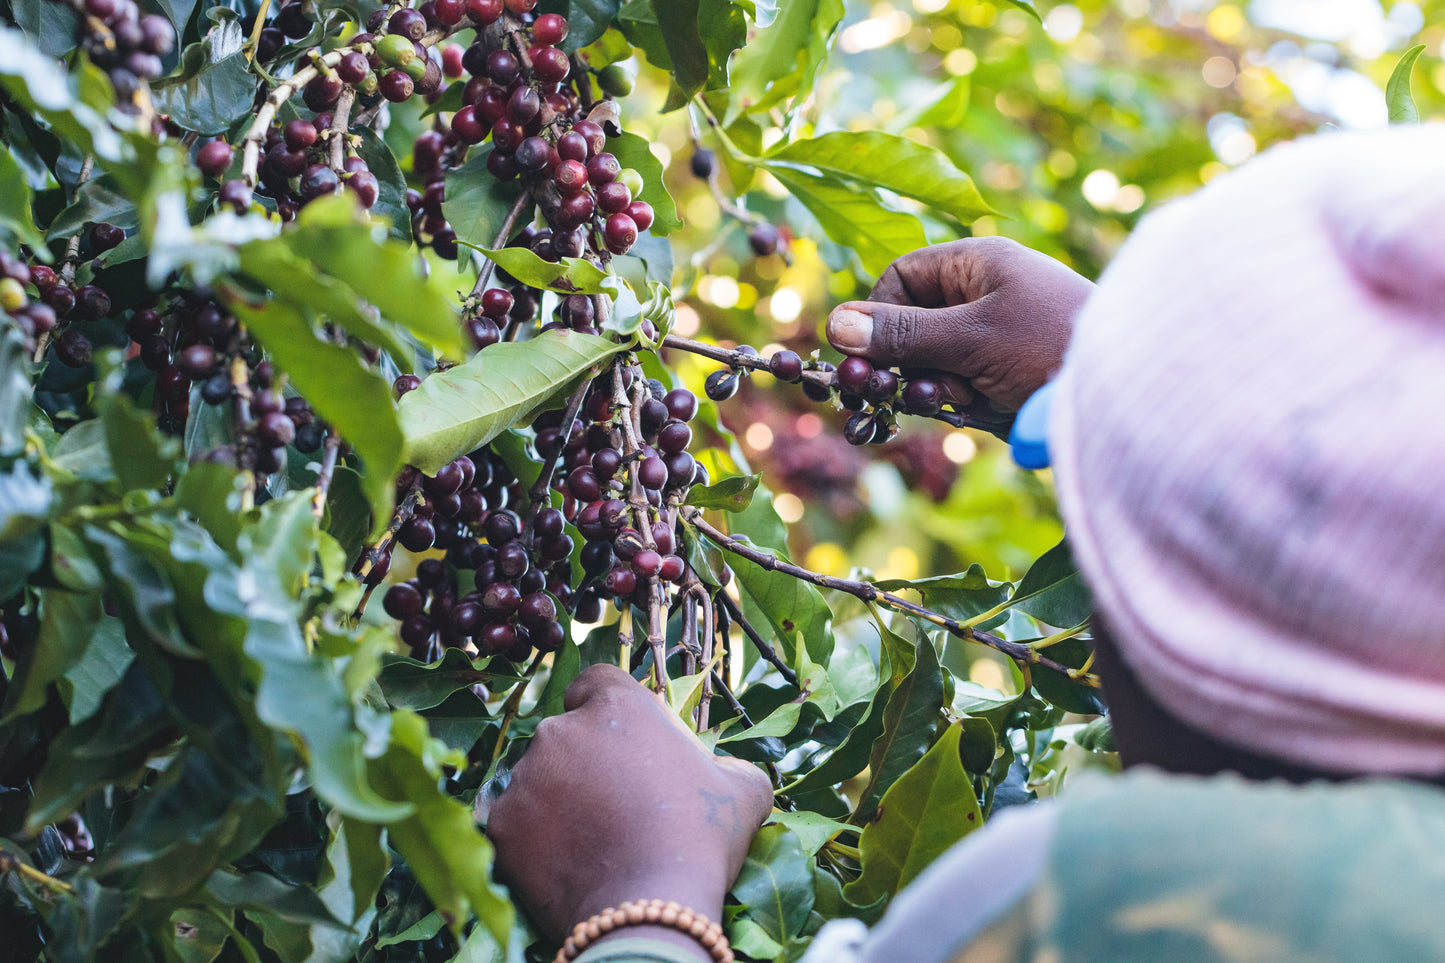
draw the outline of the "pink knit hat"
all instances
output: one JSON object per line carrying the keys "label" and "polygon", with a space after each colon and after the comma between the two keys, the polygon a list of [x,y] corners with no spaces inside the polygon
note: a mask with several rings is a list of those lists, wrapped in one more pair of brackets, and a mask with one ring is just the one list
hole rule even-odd
{"label": "pink knit hat", "polygon": [[1445,124],[1363,134],[1327,134],[1279,147],[1146,218],[1105,273],[1080,317],[1059,379],[1050,428],[1050,450],[1073,551],[1123,656],[1152,695],[1179,718],[1227,743],[1332,772],[1445,773]]}

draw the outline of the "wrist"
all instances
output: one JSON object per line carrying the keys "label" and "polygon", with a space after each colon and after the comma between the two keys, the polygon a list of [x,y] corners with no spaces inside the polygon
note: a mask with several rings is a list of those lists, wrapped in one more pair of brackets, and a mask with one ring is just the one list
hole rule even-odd
{"label": "wrist", "polygon": [[616,930],[601,937],[592,943],[592,947],[612,941],[631,939],[648,939],[674,946],[688,953],[690,958],[695,958],[699,961],[711,961],[711,955],[698,940],[675,929],[659,925],[645,924]]}
{"label": "wrist", "polygon": [[681,872],[674,874],[650,873],[644,876],[603,880],[574,905],[574,918],[568,925],[573,925],[601,912],[618,906],[625,902],[658,899],[675,902],[711,920],[721,921],[725,886],[709,884],[698,879],[699,873],[687,875]]}

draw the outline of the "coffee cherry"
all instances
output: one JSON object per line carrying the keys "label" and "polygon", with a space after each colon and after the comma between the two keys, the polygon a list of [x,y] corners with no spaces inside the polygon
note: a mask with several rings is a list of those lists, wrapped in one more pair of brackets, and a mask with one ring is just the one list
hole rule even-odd
{"label": "coffee cherry", "polygon": [[837,368],[837,380],[839,387],[846,391],[861,395],[865,390],[869,380],[875,372],[872,364],[864,358],[853,356],[844,359]]}
{"label": "coffee cherry", "polygon": [[448,28],[460,23],[466,15],[467,11],[465,0],[432,0],[435,5],[432,18],[437,25]]}
{"label": "coffee cherry", "polygon": [[403,102],[410,98],[414,91],[414,82],[407,74],[400,70],[392,70],[382,75],[379,81],[379,89],[383,97],[389,101],[395,103]]}
{"label": "coffee cherry", "polygon": [[871,412],[860,411],[851,415],[845,425],[844,436],[848,443],[855,446],[859,446],[867,444],[873,440],[874,432],[874,417]]}
{"label": "coffee cherry", "polygon": [[420,41],[426,32],[427,27],[426,18],[416,10],[408,8],[400,8],[389,18],[387,25],[387,30],[389,35],[405,37],[412,41]]}
{"label": "coffee cherry", "polygon": [[53,269],[45,265],[36,264],[30,267],[28,271],[30,282],[42,291],[55,285],[58,280],[58,275]]}
{"label": "coffee cherry", "polygon": [[488,611],[498,614],[509,614],[516,611],[521,602],[521,594],[513,583],[505,581],[498,581],[490,584],[482,593],[482,604]]}
{"label": "coffee cherry", "polygon": [[84,285],[76,291],[77,305],[82,316],[88,320],[101,320],[110,314],[112,305],[110,297],[104,290],[95,285]]}
{"label": "coffee cherry", "polygon": [[92,354],[92,346],[90,340],[78,330],[71,328],[62,333],[55,344],[55,357],[67,366],[75,368],[82,367],[90,362]]}
{"label": "coffee cherry", "polygon": [[221,140],[214,140],[201,147],[196,156],[196,165],[203,174],[214,178],[218,178],[225,173],[232,163],[234,152],[230,145]]}
{"label": "coffee cherry", "polygon": [[479,351],[498,343],[501,338],[501,330],[494,320],[487,317],[470,319],[465,324],[465,330],[475,349]]}
{"label": "coffee cherry", "polygon": [[589,221],[595,211],[595,200],[592,194],[585,191],[565,195],[558,209],[558,218],[568,224],[582,225]]}
{"label": "coffee cherry", "polygon": [[540,96],[534,88],[526,85],[520,85],[512,92],[507,102],[506,111],[508,117],[515,123],[524,125],[530,123],[539,114],[541,103]]}
{"label": "coffee cherry", "polygon": [[624,212],[632,219],[639,231],[647,230],[654,222],[654,211],[651,205],[644,201],[634,200],[627,207]]}
{"label": "coffee cherry", "polygon": [[564,52],[555,47],[534,47],[531,55],[533,63],[533,73],[539,81],[546,83],[560,83],[570,74],[570,60]]}
{"label": "coffee cherry", "polygon": [[[614,181],[621,168],[615,156],[609,153],[597,153],[586,162],[589,181],[592,185],[597,186]],[[574,126],[574,131],[578,128]]]}
{"label": "coffee cherry", "polygon": [[886,368],[874,370],[865,384],[863,392],[864,398],[876,404],[888,401],[897,393],[899,382],[897,374]]}
{"label": "coffee cherry", "polygon": [[206,344],[194,344],[182,350],[177,358],[177,366],[190,380],[199,381],[209,378],[215,371],[219,359],[214,348]]}
{"label": "coffee cherry", "polygon": [[299,451],[305,454],[309,454],[319,450],[325,439],[326,432],[322,425],[313,422],[298,427],[293,445]]}
{"label": "coffee cherry", "polygon": [[486,63],[486,73],[496,84],[508,86],[520,76],[521,65],[516,56],[506,50],[498,49],[488,55]]}
{"label": "coffee cherry", "polygon": [[663,459],[668,471],[668,486],[678,488],[692,484],[697,466],[695,459],[686,451],[667,453]]}
{"label": "coffee cherry", "polygon": [[[525,138],[525,134],[522,127],[504,119],[496,121],[492,128],[492,138],[495,146],[494,155],[498,152],[510,154],[516,151]],[[517,163],[514,159],[512,163]]]}
{"label": "coffee cherry", "polygon": [[681,581],[685,572],[685,564],[682,558],[675,555],[667,555],[662,558],[662,563],[658,573],[660,579],[667,582],[677,582]]}
{"label": "coffee cherry", "polygon": [[644,578],[656,576],[660,572],[662,565],[662,558],[658,552],[650,549],[644,549],[636,554],[631,561],[632,570],[639,576]]}
{"label": "coffee cherry", "polygon": [[625,212],[626,208],[631,202],[631,193],[626,186],[616,180],[600,185],[596,191],[597,205],[604,212],[610,214]]}
{"label": "coffee cherry", "polygon": [[595,319],[595,306],[591,297],[583,294],[568,295],[563,301],[560,310],[561,319],[571,327],[576,328],[584,327],[592,324]]}
{"label": "coffee cherry", "polygon": [[359,171],[349,175],[343,182],[343,186],[353,193],[364,208],[369,209],[373,207],[379,198],[380,184],[376,176],[369,171]]}
{"label": "coffee cherry", "polygon": [[229,206],[239,214],[244,213],[250,205],[252,196],[251,188],[238,178],[223,183],[219,192],[218,198],[221,204]]}
{"label": "coffee cherry", "polygon": [[569,24],[564,16],[553,13],[539,15],[533,24],[532,31],[533,38],[536,43],[544,45],[557,45],[567,36]]}
{"label": "coffee cherry", "polygon": [[488,316],[494,318],[502,318],[507,316],[514,304],[514,297],[509,291],[499,288],[492,288],[483,292],[481,299],[482,311]]}
{"label": "coffee cherry", "polygon": [[515,153],[517,164],[524,172],[535,173],[540,171],[546,167],[552,152],[550,145],[542,137],[533,136],[525,138],[518,146]]}
{"label": "coffee cherry", "polygon": [[588,140],[574,128],[558,138],[556,148],[560,157],[565,161],[574,161],[584,165],[591,153]]}
{"label": "coffee cherry", "polygon": [[613,596],[620,598],[632,595],[638,585],[636,575],[632,569],[619,566],[610,570],[605,577],[603,584],[606,591]]}
{"label": "coffee cherry", "polygon": [[393,619],[404,620],[420,614],[424,605],[424,600],[417,587],[409,583],[403,582],[392,585],[383,596],[383,608]]}
{"label": "coffee cherry", "polygon": [[716,402],[727,400],[736,394],[739,384],[739,376],[730,369],[724,369],[711,373],[705,381],[705,392],[710,399]]}
{"label": "coffee cherry", "polygon": [[645,489],[659,490],[667,483],[668,477],[667,467],[661,457],[653,455],[642,459],[637,465],[638,479]]}
{"label": "coffee cherry", "polygon": [[558,166],[553,178],[559,189],[564,195],[573,195],[585,189],[588,184],[588,176],[587,171],[583,163],[574,159],[564,159]]}
{"label": "coffee cherry", "polygon": [[490,25],[498,20],[502,14],[503,6],[502,0],[466,0],[466,8],[468,16],[475,22],[482,26]]}
{"label": "coffee cherry", "polygon": [[774,354],[769,360],[769,369],[773,376],[781,381],[795,382],[801,379],[803,367],[801,358],[797,353],[790,350],[783,350]]}
{"label": "coffee cherry", "polygon": [[298,0],[281,7],[272,25],[281,30],[288,39],[298,39],[306,37],[309,33],[311,28],[311,21],[307,16],[303,3]]}
{"label": "coffee cherry", "polygon": [[511,580],[516,580],[525,574],[530,568],[530,561],[526,547],[518,540],[514,540],[498,548],[496,554],[497,569],[501,577]]}
{"label": "coffee cherry", "polygon": [[332,74],[318,74],[303,88],[303,99],[307,107],[316,112],[328,110],[336,104],[344,85],[340,78]]}
{"label": "coffee cherry", "polygon": [[293,442],[295,435],[295,424],[282,411],[271,411],[262,416],[257,422],[255,429],[258,442],[269,448],[283,447]]}
{"label": "coffee cherry", "polygon": [[690,421],[695,415],[697,410],[697,398],[693,393],[685,389],[679,388],[668,392],[663,400],[671,418],[684,422]]}
{"label": "coffee cherry", "polygon": [[535,592],[526,596],[522,599],[516,614],[519,620],[530,627],[539,627],[555,620],[557,614],[555,604],[549,596],[542,592]]}
{"label": "coffee cherry", "polygon": [[904,410],[917,415],[928,416],[936,415],[942,410],[944,399],[942,387],[935,381],[921,378],[911,380],[904,388],[902,399]]}
{"label": "coffee cherry", "polygon": [[429,496],[436,497],[456,493],[461,489],[464,479],[463,469],[455,462],[449,462],[441,467],[433,476],[423,477],[422,486],[425,493]]}
{"label": "coffee cherry", "polygon": [[677,452],[685,450],[691,442],[692,432],[688,425],[679,421],[672,421],[663,426],[658,437],[658,446],[665,452]]}
{"label": "coffee cherry", "polygon": [[625,97],[631,93],[634,85],[633,74],[620,64],[611,64],[599,71],[598,76],[598,84],[605,93],[614,97]]}
{"label": "coffee cherry", "polygon": [[582,136],[587,141],[589,157],[600,154],[604,151],[606,142],[606,134],[600,125],[594,122],[585,120],[575,123],[572,127],[572,131]]}
{"label": "coffee cherry", "polygon": [[509,511],[494,511],[488,517],[484,527],[487,540],[492,546],[500,546],[515,539],[520,531],[517,516]]}
{"label": "coffee cherry", "polygon": [[409,552],[417,553],[429,550],[435,542],[436,536],[436,530],[432,522],[427,519],[413,517],[403,524],[398,533],[397,540]]}
{"label": "coffee cherry", "polygon": [[306,169],[301,176],[298,186],[298,191],[301,197],[308,200],[330,194],[334,194],[339,186],[339,179],[335,171],[325,164],[313,164]]}
{"label": "coffee cherry", "polygon": [[120,244],[125,238],[124,230],[111,224],[103,223],[96,223],[90,231],[90,241],[92,249],[98,253],[110,250]]}
{"label": "coffee cherry", "polygon": [[716,156],[713,151],[703,148],[697,148],[690,160],[690,168],[695,177],[706,180],[716,172]]}
{"label": "coffee cherry", "polygon": [[636,241],[638,233],[637,226],[627,214],[617,213],[609,216],[605,222],[604,231],[604,240],[609,250],[616,255],[626,253]]}
{"label": "coffee cherry", "polygon": [[750,247],[757,256],[762,257],[771,255],[777,252],[780,236],[777,228],[770,224],[758,224],[751,229],[748,236]]}
{"label": "coffee cherry", "polygon": [[574,498],[586,502],[594,501],[601,496],[601,489],[596,475],[590,467],[578,467],[567,476],[567,489]]}

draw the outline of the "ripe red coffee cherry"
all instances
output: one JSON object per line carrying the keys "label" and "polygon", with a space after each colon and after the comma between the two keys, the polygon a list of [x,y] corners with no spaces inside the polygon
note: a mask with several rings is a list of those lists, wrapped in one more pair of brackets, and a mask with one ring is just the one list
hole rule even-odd
{"label": "ripe red coffee cherry", "polygon": [[493,153],[501,152],[507,154],[511,154],[517,150],[525,138],[523,128],[504,119],[497,121],[492,128],[492,138],[496,149]]}
{"label": "ripe red coffee cherry", "polygon": [[492,24],[500,18],[503,10],[502,0],[466,0],[466,7],[468,15],[478,24],[484,26]]}
{"label": "ripe red coffee cherry", "polygon": [[442,50],[442,66],[445,76],[450,79],[460,78],[464,74],[463,60],[464,50],[459,44],[447,44]]}
{"label": "ripe red coffee cherry", "polygon": [[624,254],[636,242],[638,232],[636,225],[628,215],[619,213],[608,216],[604,229],[604,239],[610,251],[615,254]]}
{"label": "ripe red coffee cherry", "polygon": [[633,220],[639,231],[648,230],[654,221],[654,211],[651,205],[644,201],[634,200],[627,207],[624,212]]}
{"label": "ripe red coffee cherry", "polygon": [[574,194],[586,188],[588,184],[588,175],[584,164],[577,160],[571,159],[564,159],[558,166],[553,176],[559,190],[564,194]]}
{"label": "ripe red coffee cherry", "polygon": [[495,318],[505,317],[514,305],[514,297],[510,292],[500,288],[491,288],[482,293],[481,303],[483,311],[487,316]]}
{"label": "ripe red coffee cherry", "polygon": [[505,0],[505,5],[508,11],[518,15],[532,11],[536,5],[537,0]]}
{"label": "ripe red coffee cherry", "polygon": [[596,189],[597,205],[604,212],[610,214],[625,212],[631,201],[631,193],[626,185],[614,180],[601,185]]}
{"label": "ripe red coffee cherry", "polygon": [[488,317],[469,319],[465,326],[467,334],[475,349],[479,351],[499,342],[501,337],[501,330],[495,321]]}
{"label": "ripe red coffee cherry", "polygon": [[235,151],[223,140],[215,140],[201,147],[196,156],[196,164],[198,168],[204,175],[215,178],[221,177],[231,165]]}
{"label": "ripe red coffee cherry", "polygon": [[268,448],[284,447],[292,442],[295,436],[295,424],[282,411],[272,411],[261,417],[256,424],[256,434],[258,441]]}
{"label": "ripe red coffee cherry", "polygon": [[337,75],[345,82],[349,84],[356,84],[362,82],[370,72],[370,65],[366,56],[358,52],[353,51],[343,56],[336,66]]}
{"label": "ripe red coffee cherry", "polygon": [[536,43],[546,45],[557,45],[566,37],[569,25],[565,17],[554,13],[539,15],[533,24],[533,38]]}
{"label": "ripe red coffee cherry", "polygon": [[620,164],[613,154],[603,152],[595,154],[586,163],[590,183],[596,186],[614,181],[621,169]]}
{"label": "ripe red coffee cherry", "polygon": [[476,144],[485,139],[489,129],[478,119],[475,107],[469,104],[461,107],[454,114],[452,120],[452,130],[463,144]]}
{"label": "ripe red coffee cherry", "polygon": [[318,133],[313,122],[302,120],[288,122],[283,129],[283,137],[288,149],[293,152],[301,152],[314,144],[318,138]]}
{"label": "ripe red coffee cherry", "polygon": [[846,391],[861,395],[874,372],[874,368],[870,362],[863,358],[852,356],[843,360],[837,368],[837,379],[839,387]]}
{"label": "ripe red coffee cherry", "polygon": [[487,170],[498,180],[509,180],[518,177],[519,169],[513,156],[499,149],[488,155],[487,162]]}
{"label": "ripe red coffee cherry", "polygon": [[431,0],[434,4],[432,19],[439,25],[443,27],[451,27],[461,22],[467,12],[467,6],[464,0]]}
{"label": "ripe red coffee cherry", "polygon": [[591,152],[587,138],[574,128],[557,139],[556,149],[563,160],[575,161],[584,164]]}
{"label": "ripe red coffee cherry", "polygon": [[374,206],[379,198],[379,182],[375,175],[368,171],[361,171],[351,175],[343,181],[344,186],[356,196],[363,207],[369,209]]}
{"label": "ripe red coffee cherry", "polygon": [[53,269],[45,265],[36,264],[29,268],[29,280],[39,289],[43,291],[48,288],[54,286],[58,280],[58,275]]}
{"label": "ripe red coffee cherry", "polygon": [[592,194],[585,192],[578,192],[564,197],[558,209],[558,216],[568,224],[582,225],[589,221],[595,211],[596,203]]}
{"label": "ripe red coffee cherry", "polygon": [[388,34],[404,36],[413,41],[420,41],[426,32],[427,26],[426,18],[419,11],[408,8],[403,8],[396,11],[390,18],[387,24]]}
{"label": "ripe red coffee cherry", "polygon": [[631,561],[632,570],[640,577],[651,577],[656,576],[662,569],[662,558],[656,550],[644,549],[636,554]]}
{"label": "ripe red coffee cherry", "polygon": [[675,555],[668,555],[663,558],[658,577],[664,581],[671,582],[680,582],[685,572],[685,565],[683,559]]}
{"label": "ripe red coffee cherry", "polygon": [[99,223],[93,226],[90,233],[91,248],[98,253],[110,250],[120,244],[125,238],[124,230],[111,224]]}
{"label": "ripe red coffee cherry", "polygon": [[379,89],[383,96],[390,102],[399,103],[408,100],[414,92],[414,82],[410,76],[399,70],[393,70],[382,75],[379,81]]}
{"label": "ripe red coffee cherry", "polygon": [[593,122],[584,120],[574,124],[571,131],[585,138],[588,146],[589,156],[602,153],[605,147],[606,135],[601,126]]}
{"label": "ripe red coffee cherry", "polygon": [[539,81],[546,83],[559,83],[570,74],[570,60],[564,52],[554,46],[532,47],[533,72]]}
{"label": "ripe red coffee cherry", "polygon": [[636,575],[632,569],[619,566],[609,570],[604,580],[604,588],[610,594],[619,598],[629,596],[636,590],[637,584]]}

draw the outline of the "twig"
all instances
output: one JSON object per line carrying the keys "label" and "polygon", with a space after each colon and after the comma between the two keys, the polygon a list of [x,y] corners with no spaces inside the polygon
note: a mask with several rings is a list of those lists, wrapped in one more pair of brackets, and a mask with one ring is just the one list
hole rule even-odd
{"label": "twig", "polygon": [[854,581],[816,573],[785,561],[738,541],[716,529],[703,518],[701,509],[684,509],[685,519],[721,548],[738,555],[768,570],[777,571],[822,587],[852,595],[856,598],[924,619],[948,631],[957,637],[995,649],[1024,666],[1038,666],[1056,671],[1086,686],[1099,688],[1099,678],[1085,670],[1069,667],[1045,658],[1025,644],[1006,640],[998,636],[965,626],[957,621],[878,588],[872,583]]}
{"label": "twig", "polygon": [[543,466],[542,470],[528,494],[531,505],[531,516],[527,527],[530,532],[531,522],[543,505],[550,504],[548,494],[552,479],[569,439],[573,425],[596,371],[594,368],[582,381],[568,401],[553,449]]}
{"label": "twig", "polygon": [[271,4],[271,0],[262,0],[256,16],[251,34],[249,48],[246,52],[247,62],[254,60],[256,50],[259,43],[259,38],[265,23],[265,19]]}
{"label": "twig", "polygon": [[350,113],[356,98],[356,89],[348,84],[343,89],[338,99],[333,116],[333,123],[330,129],[330,166],[339,174],[344,170],[345,150]]}
{"label": "twig", "polygon": [[738,714],[745,728],[752,728],[755,724],[717,670],[713,670],[710,674],[710,678],[717,685],[717,691],[721,693],[724,699],[732,710]]}
{"label": "twig", "polygon": [[[518,217],[527,204],[532,200],[530,191],[524,188],[503,222],[492,245],[493,249],[500,249],[507,241]],[[484,263],[479,272],[478,278],[471,292],[472,297],[479,295],[487,288],[496,265],[491,259],[484,257]]]}
{"label": "twig", "polygon": [[504,704],[503,709],[503,716],[489,766],[489,771],[497,762],[505,748],[506,742],[506,735],[512,722],[518,714],[522,697],[529,685],[533,676],[546,654],[539,651],[523,673],[524,679],[519,682]]}
{"label": "twig", "polygon": [[31,880],[58,894],[70,894],[74,891],[72,886],[45,873],[26,863],[19,857],[5,850],[0,850],[0,874],[11,872],[17,872]]}
{"label": "twig", "polygon": [[797,675],[782,659],[773,647],[767,643],[744,616],[738,605],[724,590],[720,590],[716,596],[733,621],[739,625],[758,650],[763,659],[773,666],[792,685],[798,688],[799,682]]}
{"label": "twig", "polygon": [[[390,524],[380,540],[373,546],[364,551],[355,568],[357,576],[365,582],[383,554],[389,550],[401,527],[411,516],[422,495],[419,478],[396,508]],[[351,617],[353,623],[358,625],[375,587],[368,584]]]}
{"label": "twig", "polygon": [[[59,273],[60,284],[70,285],[74,281],[82,235],[78,231],[68,239],[65,255]],[[32,360],[36,365],[42,362],[48,346],[56,335],[59,329],[53,329],[40,335],[36,340],[36,345]],[[86,154],[77,178],[76,187],[76,196],[78,200],[80,188],[91,178],[94,162],[94,155]]]}
{"label": "twig", "polygon": [[[670,334],[663,337],[662,347],[685,351],[715,360],[735,368],[769,371],[769,359]],[[954,411],[941,411],[928,417],[946,423],[955,428],[972,428],[992,432],[995,427],[963,413]],[[836,372],[812,369],[802,371],[801,380],[815,383],[830,388],[837,387]]]}
{"label": "twig", "polygon": [[325,439],[322,463],[317,478],[312,503],[313,515],[319,519],[323,516],[330,486],[333,479],[341,441],[339,436],[332,430]]}

